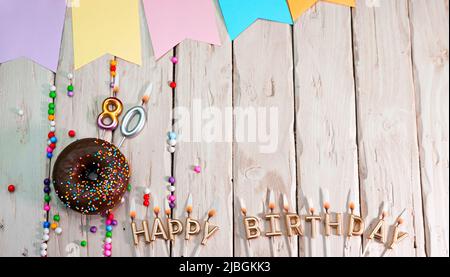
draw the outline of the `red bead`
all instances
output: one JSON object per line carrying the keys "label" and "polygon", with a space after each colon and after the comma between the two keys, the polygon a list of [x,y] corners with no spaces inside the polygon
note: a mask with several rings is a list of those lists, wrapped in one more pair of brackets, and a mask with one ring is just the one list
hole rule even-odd
{"label": "red bead", "polygon": [[74,130],[70,130],[68,133],[69,137],[75,137],[76,133]]}
{"label": "red bead", "polygon": [[109,213],[108,216],[108,220],[112,220],[110,221],[114,220],[114,214],[113,213]]}
{"label": "red bead", "polygon": [[49,131],[48,136],[49,139],[55,136],[54,132],[50,132]]}
{"label": "red bead", "polygon": [[149,194],[144,194],[144,199],[147,200],[151,197],[150,196]]}
{"label": "red bead", "polygon": [[111,65],[110,67],[110,71],[115,72],[116,70],[116,66],[115,65]]}
{"label": "red bead", "polygon": [[148,207],[150,203],[148,200],[145,200],[143,203],[144,206]]}
{"label": "red bead", "polygon": [[176,88],[177,85],[176,82],[170,82],[170,86],[172,89]]}
{"label": "red bead", "polygon": [[15,191],[15,186],[11,184],[8,186],[8,191],[12,193],[13,192]]}
{"label": "red bead", "polygon": [[49,146],[50,148],[55,149],[56,148],[56,144],[55,143],[51,143]]}

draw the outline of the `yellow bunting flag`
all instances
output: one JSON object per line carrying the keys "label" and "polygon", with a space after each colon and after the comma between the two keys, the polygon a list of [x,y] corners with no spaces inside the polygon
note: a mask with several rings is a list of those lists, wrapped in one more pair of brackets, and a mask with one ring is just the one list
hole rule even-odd
{"label": "yellow bunting flag", "polygon": [[75,70],[106,54],[111,54],[133,63],[141,64],[141,52],[139,4],[137,0],[72,0],[73,35],[74,43],[74,58]]}
{"label": "yellow bunting flag", "polygon": [[356,3],[355,4],[356,0],[287,0],[291,13],[293,20],[297,20],[301,15],[309,9],[315,4],[320,1],[344,5],[352,7],[355,7]]}

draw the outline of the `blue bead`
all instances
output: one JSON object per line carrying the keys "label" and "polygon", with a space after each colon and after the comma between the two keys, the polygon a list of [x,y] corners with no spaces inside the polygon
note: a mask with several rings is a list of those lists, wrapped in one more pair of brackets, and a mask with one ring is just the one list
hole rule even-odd
{"label": "blue bead", "polygon": [[112,231],[112,229],[113,229],[111,225],[107,225],[106,227],[106,231]]}
{"label": "blue bead", "polygon": [[43,222],[43,228],[49,228],[50,226],[50,222],[46,221],[47,222]]}
{"label": "blue bead", "polygon": [[50,185],[50,180],[51,179],[47,178],[45,179],[44,180],[44,184],[46,185]]}
{"label": "blue bead", "polygon": [[170,139],[175,140],[177,138],[177,134],[174,132],[169,132],[169,136],[168,134],[169,138]]}
{"label": "blue bead", "polygon": [[51,191],[50,187],[46,186],[44,188],[44,192],[46,193],[50,193]]}
{"label": "blue bead", "polygon": [[52,143],[56,143],[57,142],[57,138],[55,136],[50,139],[50,140]]}
{"label": "blue bead", "polygon": [[47,156],[49,159],[53,157],[53,154],[51,153],[47,153]]}

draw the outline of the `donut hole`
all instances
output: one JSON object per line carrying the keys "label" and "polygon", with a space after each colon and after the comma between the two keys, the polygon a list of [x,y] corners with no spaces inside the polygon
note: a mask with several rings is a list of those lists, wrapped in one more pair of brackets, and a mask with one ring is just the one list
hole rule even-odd
{"label": "donut hole", "polygon": [[84,176],[85,180],[87,180],[91,182],[95,182],[98,181],[99,175],[99,168],[96,163],[89,164],[91,165],[86,166],[82,175]]}

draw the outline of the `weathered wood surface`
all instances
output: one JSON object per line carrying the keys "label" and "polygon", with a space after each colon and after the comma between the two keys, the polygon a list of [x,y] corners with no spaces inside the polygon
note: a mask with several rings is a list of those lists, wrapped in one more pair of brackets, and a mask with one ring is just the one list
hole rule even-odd
{"label": "weathered wood surface", "polygon": [[[345,213],[349,211],[346,205],[349,192],[351,188],[358,194],[358,182],[356,128],[355,101],[353,70],[351,17],[350,9],[321,3],[303,15],[294,27],[295,76],[296,100],[297,159],[299,192],[299,208],[305,205],[304,195],[312,198],[315,207],[318,212],[323,212],[323,200],[320,193],[320,188],[328,190],[330,195],[331,212]],[[313,243],[315,251],[311,253],[312,247],[310,238],[301,240],[301,256],[343,256],[345,236],[331,236],[327,238],[320,236]],[[346,251],[348,256],[359,256],[360,240],[352,239]],[[310,231],[309,222],[305,228],[306,233]]]}
{"label": "weathered wood surface", "polygon": [[[118,96],[125,103],[125,109],[137,104],[148,84],[153,82],[154,90],[148,108],[148,124],[139,136],[126,142],[122,149],[133,167],[132,190],[115,212],[119,225],[113,231],[113,256],[180,256],[185,254],[183,239],[179,237],[169,252],[164,241],[134,247],[128,217],[131,198],[136,202],[139,223],[143,219],[153,220],[154,198],[163,209],[168,177],[173,174],[177,180],[177,207],[173,216],[185,220],[184,208],[188,195],[192,193],[194,204],[193,217],[203,221],[209,209],[216,208],[217,216],[210,220],[221,229],[199,252],[200,256],[248,256],[248,249],[244,238],[239,198],[243,199],[250,215],[260,216],[268,211],[267,196],[269,188],[275,192],[278,212],[282,207],[281,194],[287,194],[292,212],[305,212],[305,195],[311,198],[316,210],[322,213],[320,187],[330,190],[331,212],[347,212],[347,197],[350,189],[360,193],[361,213],[369,225],[377,217],[381,201],[389,201],[389,225],[405,207],[405,229],[410,235],[390,256],[449,256],[448,136],[448,0],[370,1],[359,0],[355,10],[322,2],[303,15],[293,27],[266,21],[258,21],[232,43],[228,39],[219,12],[218,17],[223,46],[213,46],[191,41],[182,42],[175,50],[180,61],[175,68],[169,61],[172,52],[155,62],[144,16],[141,10],[143,65],[138,66],[119,60],[118,70],[121,77],[121,90]],[[67,136],[67,130],[76,129],[77,138],[98,137],[119,142],[122,135],[99,132],[95,122],[104,99],[109,96],[109,61],[112,57],[107,55],[74,72],[75,98],[66,97],[67,74],[74,67],[70,10],[67,15],[59,69],[56,75],[29,61],[21,59],[0,65],[0,99],[3,118],[0,128],[0,256],[38,256],[42,230],[43,180],[47,174],[45,148],[48,129],[47,111],[49,86],[55,82],[58,88],[57,109],[58,153],[73,140]],[[52,212],[61,214],[62,236],[50,235],[49,256],[101,256],[105,221],[99,217],[84,217],[63,207],[53,193]],[[274,254],[267,237],[250,242],[254,256],[324,256],[324,237],[318,236],[310,248],[309,223],[305,223],[306,236],[290,242],[285,236],[274,238]],[[329,256],[343,256],[344,239],[332,235],[327,243]],[[167,132],[173,129],[180,135],[176,153],[172,155],[166,151]],[[173,119],[175,112],[172,107],[189,111],[191,127]],[[245,112],[253,109],[265,125],[245,125]],[[346,254],[353,256],[361,255],[361,239],[353,238]],[[141,204],[145,187],[151,188],[152,200],[148,212]],[[383,255],[384,246],[371,242],[369,256]],[[199,236],[189,243],[188,256],[193,255],[200,241]],[[204,118],[194,123],[196,107],[200,102]],[[178,86],[174,96],[167,84],[175,76]],[[271,106],[278,111],[278,120],[270,123]],[[269,133],[278,146],[273,149],[266,147]],[[194,124],[202,127],[203,134],[196,140]],[[12,195],[5,189],[10,182],[17,187]],[[193,173],[192,166],[202,165],[202,174]],[[87,231],[92,224],[100,230],[95,235]],[[222,126],[210,125],[218,114]],[[88,247],[79,247],[80,240],[87,240]],[[261,225],[267,230],[267,223],[261,218]],[[24,111],[23,117],[18,114],[18,108]]]}
{"label": "weathered wood surface", "polygon": [[[364,1],[358,1],[358,7],[353,14],[354,42],[357,107],[357,118],[359,161],[359,172],[361,192],[362,211],[369,227],[380,213],[380,203],[387,200],[389,216],[385,222],[391,224],[405,207],[407,212],[403,216],[408,223],[404,228],[411,235],[393,251],[395,255],[406,256],[424,256],[424,236],[417,136],[414,88],[411,59],[411,35],[409,26],[407,1],[380,1],[379,6],[373,7],[364,6]],[[368,255],[375,256],[382,255],[385,249],[382,244],[371,242]],[[364,245],[370,242],[364,239]]]}

